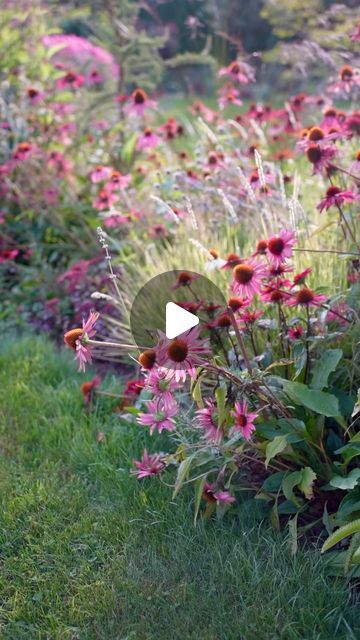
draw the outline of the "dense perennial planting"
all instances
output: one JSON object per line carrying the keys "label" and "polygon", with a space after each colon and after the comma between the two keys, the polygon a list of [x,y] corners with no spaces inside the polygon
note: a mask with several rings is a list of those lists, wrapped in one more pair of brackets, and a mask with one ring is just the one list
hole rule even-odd
{"label": "dense perennial planting", "polygon": [[[288,98],[283,106],[245,102],[242,92],[255,82],[255,73],[247,60],[238,58],[219,71],[218,109],[212,109],[197,99],[183,118],[163,117],[160,102],[139,86],[121,96],[114,90],[107,118],[80,119],[86,101],[121,71],[109,53],[77,37],[45,36],[37,54],[43,61],[43,78],[33,79],[15,72],[12,82],[2,84],[0,188],[3,202],[0,214],[0,267],[5,289],[11,292],[10,311],[20,309],[28,322],[55,332],[64,327],[66,345],[73,350],[81,372],[96,358],[129,362],[135,375],[126,384],[119,408],[130,427],[149,432],[156,444],[151,452],[148,445],[135,461],[132,473],[139,479],[157,475],[173,486],[173,498],[188,484],[194,489],[194,521],[238,509],[244,500],[255,500],[277,529],[288,522],[294,553],[298,539],[308,534],[323,539],[323,551],[339,544],[331,557],[331,569],[358,575],[360,558],[360,322],[360,191],[360,114],[354,106],[360,91],[360,71],[345,64],[317,95],[302,93]],[[172,285],[186,292],[185,308],[201,316],[201,324],[171,341],[159,333],[157,344],[141,351],[134,345],[129,326],[129,311],[135,294],[148,278],[170,269],[183,269]],[[228,301],[224,308],[193,295],[193,271],[213,279]],[[86,406],[104,389],[99,375],[81,385]],[[50,268],[40,277],[34,273],[45,260]],[[3,305],[2,315],[6,320],[10,309]]]}

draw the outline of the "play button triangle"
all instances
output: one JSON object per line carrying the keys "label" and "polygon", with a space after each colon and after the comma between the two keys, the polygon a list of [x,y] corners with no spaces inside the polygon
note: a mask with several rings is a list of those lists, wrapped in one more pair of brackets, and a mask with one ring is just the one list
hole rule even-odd
{"label": "play button triangle", "polygon": [[194,327],[199,323],[199,318],[171,301],[166,304],[166,336],[168,339],[172,339]]}

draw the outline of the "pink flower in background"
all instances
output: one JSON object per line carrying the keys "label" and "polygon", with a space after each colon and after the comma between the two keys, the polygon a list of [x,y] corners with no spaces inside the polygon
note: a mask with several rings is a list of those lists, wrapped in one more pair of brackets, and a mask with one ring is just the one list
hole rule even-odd
{"label": "pink flower in background", "polygon": [[53,188],[49,188],[44,191],[44,198],[47,204],[52,206],[58,203],[59,199],[59,193],[57,189]]}
{"label": "pink flower in background", "polygon": [[360,177],[360,151],[359,151],[356,153],[355,160],[350,167],[349,170],[350,173],[357,175]]}
{"label": "pink flower in background", "polygon": [[117,171],[112,171],[109,176],[108,181],[106,187],[113,191],[117,189],[125,189],[130,184],[131,180],[131,176],[128,174],[124,175]]}
{"label": "pink flower in background", "polygon": [[250,440],[252,433],[256,428],[254,421],[259,415],[255,412],[248,412],[248,404],[245,400],[241,402],[236,402],[234,406],[234,410],[231,415],[235,418],[235,423],[233,428],[233,432],[240,431],[242,435],[246,440]]}
{"label": "pink flower in background", "polygon": [[241,263],[234,267],[233,272],[233,278],[231,284],[231,288],[234,293],[239,296],[246,299],[252,300],[254,296],[260,292],[262,284],[262,280],[266,274],[266,268],[262,263],[251,260]]}
{"label": "pink flower in background", "polygon": [[105,189],[101,189],[96,197],[93,202],[93,207],[98,210],[102,211],[106,209],[111,209],[118,199],[118,195],[112,192]]}
{"label": "pink flower in background", "polygon": [[353,69],[352,67],[347,64],[340,68],[339,75],[339,79],[328,87],[329,92],[339,96],[346,97],[351,93],[354,88],[360,87],[360,75],[358,71]]}
{"label": "pink flower in background", "polygon": [[98,387],[101,381],[101,380],[100,376],[95,376],[92,380],[82,383],[80,387],[82,393],[84,397],[84,400],[85,404],[89,404],[91,399],[93,390]]}
{"label": "pink flower in background", "polygon": [[236,80],[241,83],[246,84],[255,80],[253,69],[246,63],[237,61],[233,61],[226,67],[221,68],[219,72],[219,76],[229,76],[232,80]]}
{"label": "pink flower in background", "polygon": [[129,222],[129,215],[123,215],[119,212],[115,210],[110,211],[106,213],[103,219],[103,223],[105,227],[110,228],[115,228],[120,226]]}
{"label": "pink flower in background", "polygon": [[358,200],[359,196],[351,191],[347,190],[343,190],[339,187],[332,185],[327,190],[326,195],[317,206],[317,209],[321,212],[328,209],[333,206],[339,206],[344,203],[350,204],[357,200]]}
{"label": "pink flower in background", "polygon": [[79,371],[85,371],[85,363],[92,363],[92,352],[91,345],[87,342],[97,334],[94,326],[99,317],[99,313],[95,312],[90,312],[88,319],[82,321],[82,328],[72,329],[64,334],[64,343],[75,351],[75,359],[77,359],[79,364]]}
{"label": "pink flower in background", "polygon": [[220,108],[224,109],[227,105],[232,104],[239,106],[243,104],[239,96],[239,91],[234,87],[230,84],[226,84],[220,89],[219,94],[219,100],[218,100]]}
{"label": "pink flower in background", "polygon": [[113,170],[111,167],[99,165],[94,168],[96,169],[91,171],[90,176],[91,182],[95,184],[108,179]]}
{"label": "pink flower in background", "polygon": [[223,431],[218,427],[217,410],[216,404],[213,399],[209,399],[205,401],[205,408],[197,410],[195,413],[197,417],[197,422],[204,431],[204,436],[207,441],[217,444],[221,442],[223,435]]}
{"label": "pink flower in background", "polygon": [[143,412],[138,415],[137,420],[140,424],[150,427],[150,432],[151,436],[157,430],[160,434],[163,430],[172,431],[176,428],[174,417],[178,412],[178,406],[175,400],[170,404],[166,404],[160,399],[156,398],[147,402],[146,405],[147,413]]}
{"label": "pink flower in background", "polygon": [[356,26],[355,31],[352,33],[351,38],[354,41],[360,41],[360,21]]}
{"label": "pink flower in background", "polygon": [[209,343],[207,339],[200,339],[200,325],[198,325],[172,340],[167,339],[164,333],[159,332],[160,338],[156,350],[158,364],[162,367],[169,369],[174,375],[174,379],[178,382],[185,382],[187,373],[193,378],[196,374],[196,367],[205,363],[204,358],[210,354]]}
{"label": "pink flower in background", "polygon": [[0,248],[0,263],[2,263],[6,262],[10,260],[15,260],[19,253],[19,250],[16,249],[10,250],[3,249],[2,251]]}
{"label": "pink flower in background", "polygon": [[35,145],[31,143],[26,141],[27,142],[22,142],[18,143],[14,150],[12,155],[12,159],[15,165],[20,161],[24,161],[31,157],[35,153],[37,149]]}
{"label": "pink flower in background", "polygon": [[148,454],[147,450],[145,449],[141,460],[134,460],[134,463],[137,469],[133,471],[133,474],[137,476],[138,479],[157,475],[164,469],[165,463],[161,459],[161,454]]}
{"label": "pink flower in background", "polygon": [[267,245],[266,254],[270,261],[275,267],[279,267],[285,260],[292,257],[292,250],[294,245],[296,241],[294,232],[282,229],[278,235],[271,237],[267,240]]}
{"label": "pink flower in background", "polygon": [[216,112],[209,108],[201,101],[195,101],[190,108],[190,112],[197,116],[201,116],[206,122],[211,123],[214,121],[217,116]]}
{"label": "pink flower in background", "polygon": [[299,325],[294,325],[293,327],[289,328],[288,333],[288,337],[292,340],[297,340],[301,338],[303,334],[303,328]]}
{"label": "pink flower in background", "polygon": [[57,87],[60,89],[74,88],[75,89],[80,88],[84,84],[85,80],[84,76],[80,74],[76,74],[75,72],[71,71],[67,71],[64,76],[58,79],[56,83]]}
{"label": "pink flower in background", "polygon": [[210,483],[206,482],[204,486],[203,493],[203,497],[207,502],[212,503],[217,503],[230,504],[235,502],[235,498],[227,491],[220,490],[216,490],[216,483]]}
{"label": "pink flower in background", "polygon": [[313,174],[319,174],[328,169],[331,164],[331,162],[337,154],[337,148],[333,145],[328,144],[328,145],[321,146],[317,144],[312,144],[307,148],[306,155],[308,160],[313,166]]}
{"label": "pink flower in background", "polygon": [[157,107],[157,103],[149,98],[147,93],[143,89],[139,88],[134,90],[129,99],[124,109],[125,113],[131,114],[134,113],[139,116],[143,117],[145,110],[150,108],[153,109]]}
{"label": "pink flower in background", "polygon": [[60,34],[51,34],[42,38],[42,42],[45,47],[50,48],[61,45],[61,49],[52,54],[51,59],[54,63],[61,63],[66,66],[76,67],[83,74],[87,84],[92,85],[104,80],[113,80],[119,78],[119,67],[115,62],[114,58],[111,53],[100,47],[95,45],[85,38],[74,35]]}
{"label": "pink flower in background", "polygon": [[44,98],[46,94],[38,89],[34,87],[28,87],[26,90],[26,95],[28,100],[31,105],[36,105],[41,102]]}
{"label": "pink flower in background", "polygon": [[307,268],[301,272],[294,275],[293,281],[293,285],[291,286],[295,286],[305,284],[306,277],[312,273],[312,269],[313,268],[309,267]]}
{"label": "pink flower in background", "polygon": [[153,148],[157,146],[161,142],[161,138],[156,134],[155,134],[151,128],[146,128],[142,134],[137,138],[136,149],[139,150],[145,150]]}

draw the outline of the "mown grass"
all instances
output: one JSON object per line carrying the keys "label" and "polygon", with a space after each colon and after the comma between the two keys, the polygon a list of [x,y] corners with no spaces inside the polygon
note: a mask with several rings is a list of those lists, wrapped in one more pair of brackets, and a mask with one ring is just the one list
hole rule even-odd
{"label": "mown grass", "polygon": [[[127,473],[132,460],[147,441],[144,431],[123,421],[109,410],[108,400],[101,401],[92,414],[84,412],[79,386],[80,379],[68,353],[58,354],[46,340],[29,338],[2,345],[0,357],[0,473],[1,519],[0,636],[7,640],[93,640],[98,639],[115,640],[242,640],[355,639],[360,631],[358,618],[343,580],[332,581],[324,577],[322,562],[315,551],[301,551],[294,559],[290,558],[288,541],[257,522],[254,516],[240,507],[234,516],[221,523],[211,522],[193,527],[189,494],[171,503],[170,489],[156,481],[138,482]],[[105,442],[99,445],[95,439],[99,429],[106,432]]]}

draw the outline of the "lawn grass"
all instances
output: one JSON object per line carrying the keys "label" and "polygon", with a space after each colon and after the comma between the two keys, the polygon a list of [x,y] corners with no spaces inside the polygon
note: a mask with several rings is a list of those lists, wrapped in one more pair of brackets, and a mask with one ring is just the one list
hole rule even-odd
{"label": "lawn grass", "polygon": [[[69,353],[58,354],[47,341],[37,338],[26,338],[0,346],[0,491],[1,501],[0,526],[0,636],[5,640],[96,640],[239,640],[356,639],[360,631],[359,622],[345,583],[340,579],[333,581],[324,577],[322,561],[315,551],[302,551],[292,560],[287,539],[274,533],[241,508],[221,523],[211,522],[193,527],[189,494],[171,502],[171,489],[155,480],[139,482],[128,474],[131,461],[148,441],[143,429],[127,424],[109,410],[109,400],[102,400],[91,414],[85,413],[79,387],[80,380]],[[95,436],[99,430],[106,432],[105,442],[98,444]]]}

